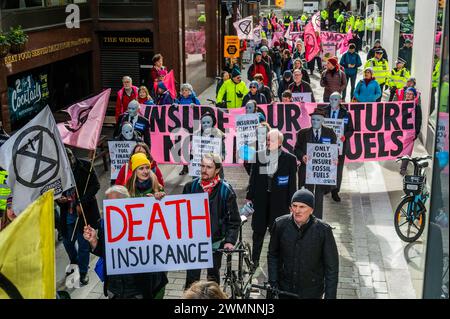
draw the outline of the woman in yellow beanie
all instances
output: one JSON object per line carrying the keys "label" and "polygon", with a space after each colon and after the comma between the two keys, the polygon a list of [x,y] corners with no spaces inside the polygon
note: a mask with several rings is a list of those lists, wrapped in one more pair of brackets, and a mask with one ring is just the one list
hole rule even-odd
{"label": "woman in yellow beanie", "polygon": [[131,158],[131,165],[132,173],[131,178],[127,181],[126,186],[132,198],[133,197],[137,197],[154,196],[158,200],[162,199],[166,195],[156,176],[151,169],[151,164],[146,155],[142,153],[135,153]]}
{"label": "woman in yellow beanie", "polygon": [[[153,197],[158,200],[162,199],[166,195],[158,181],[157,177],[151,169],[151,164],[145,153],[137,153],[131,156],[131,164],[132,174],[126,185],[131,197],[144,197],[148,196]],[[151,284],[154,297],[153,299],[163,299],[165,292],[165,287],[168,282],[166,272],[155,272],[151,273],[141,274],[141,285],[149,285]]]}

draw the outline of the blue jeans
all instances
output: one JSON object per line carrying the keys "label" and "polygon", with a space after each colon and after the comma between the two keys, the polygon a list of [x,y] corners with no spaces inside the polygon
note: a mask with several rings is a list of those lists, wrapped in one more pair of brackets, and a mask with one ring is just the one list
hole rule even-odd
{"label": "blue jeans", "polygon": [[[76,223],[68,223],[66,227],[67,232],[63,239],[63,243],[66,251],[69,257],[71,264],[76,264],[79,266],[80,274],[86,274],[88,271],[90,252],[90,247],[89,242],[85,240],[81,231],[77,230],[75,233],[73,242],[71,240],[72,234]],[[78,250],[76,249],[75,244],[76,240],[78,244]],[[79,220],[78,223],[83,223],[83,220]]]}

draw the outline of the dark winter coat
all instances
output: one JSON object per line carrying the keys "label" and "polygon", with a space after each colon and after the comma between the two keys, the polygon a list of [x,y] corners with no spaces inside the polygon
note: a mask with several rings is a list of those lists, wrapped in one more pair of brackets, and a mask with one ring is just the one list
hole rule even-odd
{"label": "dark winter coat", "polygon": [[336,299],[338,282],[339,266],[339,256],[335,240],[330,226],[311,215],[309,221],[299,228],[290,213],[278,218],[272,227],[268,255],[268,272],[269,282],[278,284],[279,289],[296,294],[302,299],[321,299],[324,293],[326,299]]}
{"label": "dark winter coat", "polygon": [[281,102],[282,98],[282,93],[287,90],[289,89],[289,85],[294,82],[293,81],[292,77],[291,77],[290,81],[285,81],[285,80],[283,77],[279,83],[278,90],[278,96]]}
{"label": "dark winter coat", "polygon": [[[134,130],[139,133],[139,136],[142,137],[144,142],[150,147],[151,147],[150,131],[150,125],[148,119],[140,115],[138,115],[138,119],[134,125]],[[127,112],[120,115],[114,131],[114,138],[119,138],[121,134],[122,127],[124,123],[125,122],[129,122],[131,123],[128,112]]]}
{"label": "dark winter coat", "polygon": [[247,73],[247,77],[249,81],[252,81],[255,74],[259,73],[263,75],[263,79],[264,85],[268,86],[270,87],[272,79],[272,76],[271,69],[268,63],[267,63],[263,60],[261,60],[258,64],[255,60],[253,63],[249,68]]}
{"label": "dark winter coat", "polygon": [[254,95],[250,94],[252,93],[250,91],[244,98],[242,104],[244,107],[248,101],[253,100],[255,101],[257,105],[260,105],[267,104],[267,101],[265,95],[262,93],[258,92]]}
{"label": "dark winter coat", "polygon": [[302,82],[298,85],[294,82],[289,85],[289,90],[293,93],[311,93],[311,102],[316,102],[313,91],[310,85],[306,82],[302,80]]}
{"label": "dark winter coat", "polygon": [[[304,186],[306,177],[306,165],[303,161],[303,156],[307,154],[307,143],[315,143],[314,139],[314,135],[313,128],[312,127],[303,129],[297,132],[297,136],[296,143],[294,148],[294,152],[297,158],[301,163],[298,172],[299,186]],[[336,135],[332,129],[322,125],[321,131],[320,142],[318,143],[325,144],[336,144],[337,140]]]}
{"label": "dark winter coat", "polygon": [[[97,201],[95,196],[100,189],[100,185],[94,167],[89,174],[91,163],[84,160],[76,159],[76,164],[72,170],[76,185],[80,196],[78,201],[81,203],[87,222],[91,227],[96,228],[100,219],[100,215]],[[70,203],[61,204],[57,202],[60,208],[62,231],[63,236],[70,236],[73,234],[67,234],[67,230],[65,226],[67,223],[67,214],[69,213]],[[77,225],[77,230],[82,232],[85,225],[82,215],[80,215],[78,224]],[[77,214],[76,209],[72,214]],[[66,192],[62,194],[66,196]]]}
{"label": "dark winter coat", "polygon": [[155,100],[155,104],[158,105],[170,105],[174,103],[174,101],[170,94],[170,93],[168,90],[161,94],[158,94]]}
{"label": "dark winter coat", "polygon": [[[354,52],[354,53],[347,52],[341,57],[340,64],[343,68],[344,67],[346,76],[347,75],[352,76],[357,74],[358,68],[362,66],[362,64],[361,59],[358,53]],[[352,64],[356,66],[352,68],[349,68],[349,64]]]}
{"label": "dark winter coat", "polygon": [[400,57],[406,61],[405,67],[408,69],[411,69],[412,63],[412,47],[410,48],[403,46],[399,51],[399,57]]}
{"label": "dark winter coat", "polygon": [[[343,155],[345,155],[347,151],[350,146],[349,141],[352,136],[354,132],[354,128],[352,118],[350,113],[344,105],[340,105],[338,112],[338,119],[343,119],[344,121],[344,132],[345,140],[343,144]],[[326,112],[326,118],[330,118],[331,116],[331,107],[332,106],[328,105],[322,109]]]}
{"label": "dark winter coat", "polygon": [[[252,217],[252,228],[255,232],[264,233],[267,227],[270,228],[276,218],[289,212],[289,208],[291,199],[296,190],[296,179],[297,163],[294,155],[281,150],[278,156],[278,165],[276,171],[271,178],[269,174],[261,174],[260,169],[268,165],[268,155],[265,159],[266,150],[262,150],[257,153],[256,160],[252,165],[250,174],[248,190],[246,198],[252,201],[254,206],[255,211]],[[270,197],[269,199],[267,191],[269,184],[271,188]],[[267,209],[267,200],[270,199],[270,210]]]}
{"label": "dark winter coat", "polygon": [[[209,202],[212,242],[224,240],[224,243],[230,243],[234,245],[237,240],[241,221],[236,200],[236,195],[231,185],[221,180],[215,188],[214,188],[209,196]],[[203,190],[200,184],[199,178],[197,178],[186,184],[183,190],[183,194],[203,193]],[[223,193],[225,198],[221,198],[221,186],[226,188]]]}
{"label": "dark winter coat", "polygon": [[[168,282],[167,276],[165,272],[156,272],[152,273],[145,273],[105,276],[104,289],[104,295],[107,296],[107,291],[109,290],[115,295],[119,296],[119,298],[132,298],[137,295],[142,295],[144,299],[153,299],[155,296]],[[103,227],[98,228],[98,243],[96,247],[92,252],[94,255],[105,258],[105,239]],[[103,272],[107,275],[106,267],[106,263],[104,260]]]}
{"label": "dark winter coat", "polygon": [[323,101],[325,102],[329,101],[330,95],[334,92],[338,92],[342,94],[343,90],[347,87],[347,81],[345,73],[341,70],[337,71],[331,70],[333,71],[327,70],[323,71],[320,81],[320,85],[324,88]]}

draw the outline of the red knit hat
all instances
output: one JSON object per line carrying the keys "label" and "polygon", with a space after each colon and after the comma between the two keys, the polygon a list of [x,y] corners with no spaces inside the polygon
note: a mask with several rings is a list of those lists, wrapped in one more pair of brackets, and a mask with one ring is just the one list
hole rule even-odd
{"label": "red knit hat", "polygon": [[340,66],[339,66],[337,57],[332,57],[327,60],[327,61],[331,63],[336,69],[337,70],[339,70]]}

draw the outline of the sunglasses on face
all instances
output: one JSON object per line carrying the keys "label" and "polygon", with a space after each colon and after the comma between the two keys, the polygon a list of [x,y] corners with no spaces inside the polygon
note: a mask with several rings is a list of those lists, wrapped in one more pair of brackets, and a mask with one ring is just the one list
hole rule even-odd
{"label": "sunglasses on face", "polygon": [[254,88],[258,88],[255,86],[250,86],[250,89]]}

